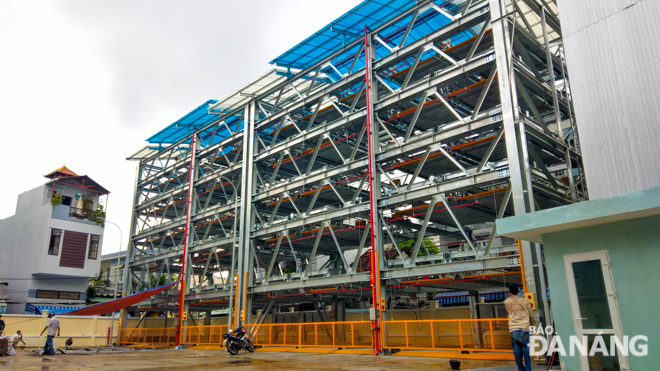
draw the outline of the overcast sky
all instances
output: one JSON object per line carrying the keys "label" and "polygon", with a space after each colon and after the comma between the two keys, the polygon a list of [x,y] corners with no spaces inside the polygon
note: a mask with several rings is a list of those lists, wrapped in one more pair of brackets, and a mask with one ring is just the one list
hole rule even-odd
{"label": "overcast sky", "polygon": [[[17,195],[45,183],[43,176],[64,164],[76,173],[88,175],[110,191],[107,219],[120,225],[124,236],[122,250],[127,247],[136,163],[124,159],[145,145],[145,139],[209,99],[221,99],[268,70],[270,61],[358,4],[358,0],[314,1],[310,0],[176,1],[166,0],[44,1],[2,0],[0,6],[0,150],[3,180],[0,184],[0,220],[15,214]],[[113,225],[106,225],[103,253],[116,252],[119,247],[119,233]]]}

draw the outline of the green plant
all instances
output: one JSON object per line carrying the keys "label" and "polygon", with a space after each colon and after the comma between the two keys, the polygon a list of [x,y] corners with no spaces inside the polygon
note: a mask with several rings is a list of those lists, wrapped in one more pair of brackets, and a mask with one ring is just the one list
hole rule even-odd
{"label": "green plant", "polygon": [[97,293],[95,287],[91,287],[91,286],[87,288],[87,295],[86,302],[87,304],[91,303],[91,299],[95,298],[97,297]]}
{"label": "green plant", "polygon": [[100,226],[104,227],[104,222],[106,215],[103,206],[99,204],[96,210],[92,211],[92,216],[95,221],[97,225],[102,225]]}
{"label": "green plant", "polygon": [[108,279],[92,278],[89,280],[90,285],[95,286],[107,286],[111,283],[110,282]]}
{"label": "green plant", "polygon": [[[423,240],[423,244],[431,255],[434,255],[440,253],[439,248],[435,246],[434,242],[431,239],[425,238]],[[406,241],[399,242],[398,245],[401,249],[403,251],[411,253],[415,242],[416,241],[411,239]],[[417,256],[426,256],[426,251],[421,247],[418,252]]]}
{"label": "green plant", "polygon": [[62,203],[63,198],[62,195],[58,194],[55,194],[52,199],[51,201],[51,205],[54,206]]}
{"label": "green plant", "polygon": [[[150,277],[151,288],[152,287],[161,286],[166,284],[167,282],[168,275],[163,273],[157,283],[157,274],[153,273]],[[171,273],[170,276],[170,280],[173,280]]]}
{"label": "green plant", "polygon": [[293,269],[288,269],[284,268],[283,270],[282,268],[282,273],[285,274],[290,274],[295,273],[295,270]]}

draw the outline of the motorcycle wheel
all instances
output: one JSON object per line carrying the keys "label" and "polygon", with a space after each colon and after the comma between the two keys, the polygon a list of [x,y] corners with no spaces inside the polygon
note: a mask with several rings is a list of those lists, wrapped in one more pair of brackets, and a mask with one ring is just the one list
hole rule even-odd
{"label": "motorcycle wheel", "polygon": [[247,349],[250,353],[254,352],[255,348],[253,342],[252,344],[251,340],[247,339],[245,349]]}
{"label": "motorcycle wheel", "polygon": [[238,344],[233,341],[228,341],[226,347],[228,352],[232,355],[237,355],[239,352],[241,348],[239,344]]}

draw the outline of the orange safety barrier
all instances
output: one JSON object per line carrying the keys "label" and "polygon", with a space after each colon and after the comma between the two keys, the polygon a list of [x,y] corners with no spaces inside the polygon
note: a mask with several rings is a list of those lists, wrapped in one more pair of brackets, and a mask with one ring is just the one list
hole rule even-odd
{"label": "orange safety barrier", "polygon": [[159,345],[174,344],[176,340],[176,327],[168,327],[164,328],[133,328],[121,329],[119,343],[122,344],[138,344]]}
{"label": "orange safety barrier", "polygon": [[349,321],[347,322],[324,322],[246,325],[247,334],[254,344],[258,346],[316,347],[345,348],[372,348],[371,321]]}
{"label": "orange safety barrier", "polygon": [[221,335],[228,333],[228,325],[210,325],[206,326],[182,326],[182,333],[181,344],[190,345],[221,345],[223,342],[223,336]]}
{"label": "orange safety barrier", "polygon": [[508,323],[508,319],[478,319],[432,320],[388,321],[383,322],[383,349],[445,350],[466,351],[512,352]]}

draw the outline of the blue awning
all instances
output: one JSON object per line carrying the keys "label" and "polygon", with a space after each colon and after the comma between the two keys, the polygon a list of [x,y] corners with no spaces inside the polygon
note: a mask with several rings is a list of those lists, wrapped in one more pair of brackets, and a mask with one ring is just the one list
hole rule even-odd
{"label": "blue awning", "polygon": [[57,314],[64,313],[85,308],[85,306],[75,306],[53,305],[45,305],[31,304],[27,303],[25,307],[25,312],[31,314],[41,315],[44,311],[53,312]]}

